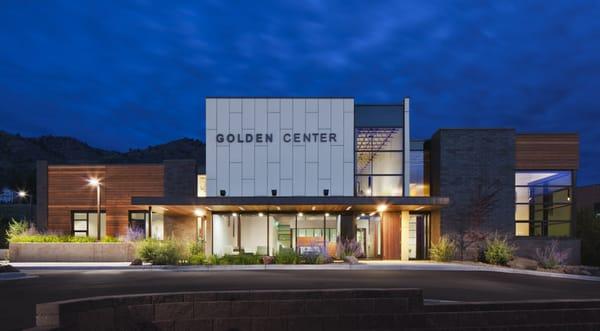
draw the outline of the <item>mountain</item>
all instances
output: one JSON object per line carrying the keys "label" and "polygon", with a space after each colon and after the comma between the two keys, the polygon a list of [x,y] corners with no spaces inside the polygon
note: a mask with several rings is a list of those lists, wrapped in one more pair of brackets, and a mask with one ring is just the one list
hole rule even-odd
{"label": "mountain", "polygon": [[141,149],[132,149],[126,152],[111,151],[93,147],[72,137],[51,136],[31,137],[26,137],[16,134],[0,131],[0,188],[7,186],[13,188],[22,188],[31,191],[35,191],[35,168],[37,160],[46,160],[50,163],[72,164],[81,163],[159,163],[166,159],[196,159],[199,166],[203,168],[205,163],[205,144],[201,141],[188,138],[184,138],[165,143]]}

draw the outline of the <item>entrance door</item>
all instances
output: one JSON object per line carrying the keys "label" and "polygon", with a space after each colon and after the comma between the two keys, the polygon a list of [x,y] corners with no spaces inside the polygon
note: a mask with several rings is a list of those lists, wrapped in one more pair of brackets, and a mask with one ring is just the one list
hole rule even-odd
{"label": "entrance door", "polygon": [[429,214],[411,214],[409,222],[409,259],[422,260],[428,258],[429,244]]}

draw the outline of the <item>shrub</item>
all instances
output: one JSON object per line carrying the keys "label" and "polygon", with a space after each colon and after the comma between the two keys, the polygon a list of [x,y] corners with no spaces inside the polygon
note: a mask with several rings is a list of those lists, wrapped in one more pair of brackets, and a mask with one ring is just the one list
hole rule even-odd
{"label": "shrub", "polygon": [[364,251],[362,245],[354,239],[350,239],[340,240],[338,237],[336,248],[336,254],[338,258],[343,259],[347,256],[352,256],[358,258],[364,257]]}
{"label": "shrub", "polygon": [[505,237],[495,235],[490,239],[486,240],[486,246],[484,250],[484,254],[485,262],[488,263],[498,265],[505,265],[513,258],[513,254],[515,250],[515,247],[511,245]]}
{"label": "shrub", "polygon": [[456,251],[456,247],[453,241],[446,236],[442,236],[438,242],[438,243],[432,245],[430,249],[430,258],[435,261],[440,262],[445,262],[450,261],[454,258]]}
{"label": "shrub", "polygon": [[127,233],[125,236],[124,240],[129,242],[133,242],[140,241],[145,239],[145,233],[143,229],[137,228],[128,228]]}
{"label": "shrub", "polygon": [[181,247],[176,242],[171,240],[159,241],[155,239],[147,239],[140,242],[138,248],[138,256],[145,262],[149,262],[155,265],[177,264],[181,258],[182,254]]}
{"label": "shrub", "polygon": [[302,254],[300,257],[300,263],[307,264],[321,264],[318,262],[324,260],[319,258],[323,255],[318,252],[309,252]]}
{"label": "shrub", "polygon": [[209,255],[206,259],[206,264],[209,265],[217,265],[219,262],[219,258],[217,256],[213,255]]}
{"label": "shrub", "polygon": [[30,226],[28,222],[24,221],[18,221],[14,219],[12,219],[12,220],[9,224],[8,229],[6,233],[6,237],[9,242],[20,242],[18,241],[14,241],[17,237],[25,234],[30,232]]}
{"label": "shrub", "polygon": [[114,243],[119,242],[118,238],[117,238],[110,236],[106,236],[101,239],[101,242],[108,243]]}
{"label": "shrub", "polygon": [[557,240],[552,240],[550,244],[546,245],[544,249],[540,250],[538,247],[536,250],[536,259],[539,264],[544,268],[548,269],[552,269],[558,266],[564,265],[570,254],[570,249],[565,250],[561,251]]}
{"label": "shrub", "polygon": [[218,264],[223,265],[244,265],[261,264],[262,262],[261,257],[253,254],[240,254],[238,255],[225,255],[222,257],[218,258]]}
{"label": "shrub", "polygon": [[205,242],[203,241],[195,241],[191,243],[190,242],[188,249],[190,255],[200,255],[198,254],[204,255],[205,253]]}
{"label": "shrub", "polygon": [[64,242],[79,243],[85,243],[96,242],[96,239],[91,237],[83,236],[65,236],[65,237],[58,239],[60,240],[64,240]]}
{"label": "shrub", "polygon": [[277,254],[275,256],[275,263],[278,264],[297,264],[299,259],[298,260],[298,256],[294,250],[290,248],[281,248]]}
{"label": "shrub", "polygon": [[193,254],[189,256],[188,260],[189,264],[194,265],[202,265],[207,264],[207,260],[205,255],[203,254]]}

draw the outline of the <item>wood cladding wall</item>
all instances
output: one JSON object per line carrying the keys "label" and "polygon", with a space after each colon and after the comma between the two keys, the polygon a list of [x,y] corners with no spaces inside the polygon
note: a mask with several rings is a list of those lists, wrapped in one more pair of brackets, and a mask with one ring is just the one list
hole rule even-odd
{"label": "wood cladding wall", "polygon": [[537,169],[544,170],[573,169],[577,169],[579,165],[579,136],[576,134],[518,134],[516,137],[516,168],[525,170],[529,169],[533,170]]}
{"label": "wood cladding wall", "polygon": [[101,178],[101,209],[106,211],[106,229],[107,235],[116,236],[125,234],[127,230],[129,210],[139,210],[141,207],[131,205],[131,197],[136,196],[161,197],[164,193],[164,185],[163,181],[164,169],[162,164],[154,165],[88,165],[68,166],[64,165],[48,166],[48,230],[66,233],[71,233],[71,211],[96,210],[96,188],[87,185],[87,179],[91,177]]}
{"label": "wood cladding wall", "polygon": [[401,212],[384,212],[381,217],[382,227],[382,259],[401,259]]}

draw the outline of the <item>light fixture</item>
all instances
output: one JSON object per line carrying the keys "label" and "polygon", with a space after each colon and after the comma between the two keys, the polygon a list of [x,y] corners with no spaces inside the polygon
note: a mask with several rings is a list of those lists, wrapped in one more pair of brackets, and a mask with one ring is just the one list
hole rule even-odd
{"label": "light fixture", "polygon": [[209,207],[205,207],[207,211],[208,210],[211,211],[213,210]]}
{"label": "light fixture", "polygon": [[280,206],[276,206],[276,208],[279,212],[281,209],[281,207]]}
{"label": "light fixture", "polygon": [[303,213],[302,212],[298,212],[297,216],[302,217],[303,215]]}
{"label": "light fixture", "polygon": [[325,217],[329,217],[331,215],[329,213],[325,213]]}
{"label": "light fixture", "polygon": [[387,209],[387,205],[383,204],[381,204],[377,206],[377,212],[381,212],[380,213],[385,211]]}
{"label": "light fixture", "polygon": [[259,217],[263,217],[265,215],[261,212],[259,212],[258,215]]}
{"label": "light fixture", "polygon": [[238,214],[234,212],[230,215],[232,215],[234,217],[238,216]]}
{"label": "light fixture", "polygon": [[97,178],[92,177],[87,180],[89,185],[92,186],[96,187],[100,185],[100,180]]}
{"label": "light fixture", "polygon": [[375,210],[374,212],[372,212],[368,215],[370,216],[374,216],[376,214]]}
{"label": "light fixture", "polygon": [[316,206],[312,206],[311,210],[314,211],[316,210]]}
{"label": "light fixture", "polygon": [[365,213],[361,213],[360,216],[363,217],[365,216]]}
{"label": "light fixture", "polygon": [[23,190],[19,190],[21,191],[18,191],[18,196],[21,198],[25,198],[27,196],[27,192]]}
{"label": "light fixture", "polygon": [[349,211],[352,207],[353,206],[348,206],[346,209],[346,211]]}
{"label": "light fixture", "polygon": [[424,206],[420,206],[415,209],[416,210],[421,210],[425,207]]}
{"label": "light fixture", "polygon": [[245,209],[241,206],[237,207],[242,211],[245,211]]}
{"label": "light fixture", "polygon": [[360,220],[360,216],[359,218],[357,215],[356,220]]}
{"label": "light fixture", "polygon": [[198,217],[201,217],[205,215],[205,211],[201,209],[195,209],[194,211],[194,215]]}

